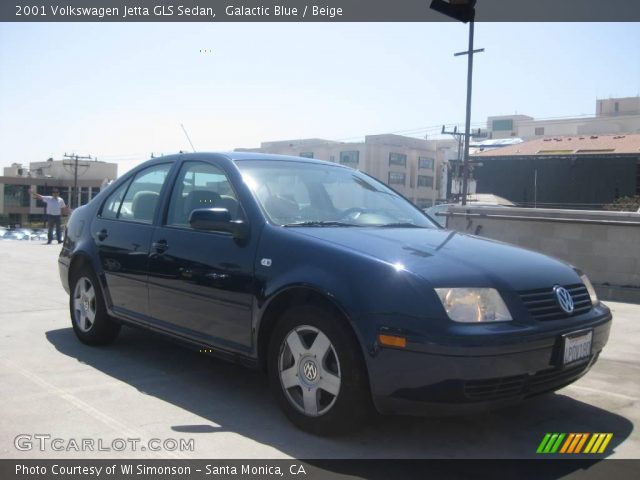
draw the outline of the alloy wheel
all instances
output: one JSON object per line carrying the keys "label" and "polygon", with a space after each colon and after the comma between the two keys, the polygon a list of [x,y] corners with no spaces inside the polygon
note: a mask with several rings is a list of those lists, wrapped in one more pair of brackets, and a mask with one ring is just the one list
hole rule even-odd
{"label": "alloy wheel", "polygon": [[341,383],[340,363],[335,349],[327,335],[317,328],[309,325],[303,325],[295,328],[286,335],[281,345],[278,363],[278,372],[282,387],[289,402],[299,411],[308,416],[315,417],[325,414],[333,407],[339,394]]}
{"label": "alloy wheel", "polygon": [[96,314],[96,295],[94,287],[88,277],[81,277],[76,283],[73,296],[73,319],[79,329],[83,332],[88,332],[94,325]]}

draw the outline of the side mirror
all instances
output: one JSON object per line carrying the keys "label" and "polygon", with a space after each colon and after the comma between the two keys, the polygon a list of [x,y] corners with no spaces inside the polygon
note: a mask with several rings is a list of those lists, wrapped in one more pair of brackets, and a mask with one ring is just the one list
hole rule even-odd
{"label": "side mirror", "polygon": [[244,239],[248,237],[249,231],[249,225],[240,220],[233,221],[227,208],[211,208],[209,209],[196,209],[192,211],[189,217],[189,223],[191,227],[197,230],[215,231],[231,233],[235,238]]}

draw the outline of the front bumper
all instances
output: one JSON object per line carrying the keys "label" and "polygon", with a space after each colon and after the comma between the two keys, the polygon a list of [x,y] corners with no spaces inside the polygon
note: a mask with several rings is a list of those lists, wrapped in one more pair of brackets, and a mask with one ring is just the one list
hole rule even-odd
{"label": "front bumper", "polygon": [[[601,307],[602,314],[578,327],[560,328],[528,340],[524,338],[517,342],[505,344],[458,348],[451,346],[434,345],[431,352],[382,348],[368,360],[373,400],[378,411],[385,413],[432,415],[463,414],[503,407],[535,395],[556,390],[569,384],[581,377],[592,367],[607,342],[611,325],[611,315],[607,307]],[[561,335],[586,328],[593,329],[592,355],[585,361],[563,367],[558,365],[561,352]]]}

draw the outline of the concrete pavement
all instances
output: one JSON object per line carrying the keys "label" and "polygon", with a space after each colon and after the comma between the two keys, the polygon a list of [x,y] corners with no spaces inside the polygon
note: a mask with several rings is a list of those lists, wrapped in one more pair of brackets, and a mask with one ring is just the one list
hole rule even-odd
{"label": "concrete pavement", "polygon": [[[610,341],[593,370],[577,383],[551,395],[544,396],[504,410],[476,416],[448,418],[377,417],[362,431],[338,438],[317,438],[291,426],[271,399],[264,374],[206,357],[163,338],[126,327],[112,347],[87,347],[76,340],[70,325],[67,296],[60,284],[57,271],[58,246],[32,242],[0,241],[0,457],[7,458],[400,458],[516,458],[535,457],[535,450],[546,432],[613,432],[613,439],[606,452],[613,458],[640,458],[640,436],[633,426],[640,421],[640,362],[636,351],[640,338],[640,305],[610,303],[615,319]],[[114,439],[139,438],[143,447],[150,439],[193,440],[193,451],[98,451],[88,452],[40,450],[17,450],[13,442],[19,434],[45,434],[63,441],[58,445],[68,449],[70,439],[100,439],[108,446]]]}

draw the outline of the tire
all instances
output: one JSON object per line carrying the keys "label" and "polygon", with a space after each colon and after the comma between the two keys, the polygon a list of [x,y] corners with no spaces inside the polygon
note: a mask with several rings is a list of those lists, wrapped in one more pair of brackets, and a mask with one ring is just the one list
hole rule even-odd
{"label": "tire", "polygon": [[290,421],[302,430],[319,435],[331,435],[356,430],[369,416],[373,409],[366,370],[358,342],[344,319],[329,311],[313,306],[296,306],[286,311],[279,320],[270,339],[268,354],[268,373],[270,386],[278,404]]}
{"label": "tire", "polygon": [[70,314],[73,328],[76,335],[81,342],[90,345],[105,345],[113,342],[120,331],[120,324],[114,322],[107,312],[102,292],[95,274],[91,268],[85,266],[74,272],[71,283],[70,305]]}

